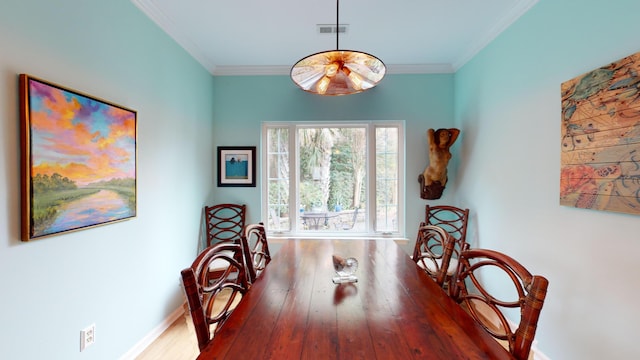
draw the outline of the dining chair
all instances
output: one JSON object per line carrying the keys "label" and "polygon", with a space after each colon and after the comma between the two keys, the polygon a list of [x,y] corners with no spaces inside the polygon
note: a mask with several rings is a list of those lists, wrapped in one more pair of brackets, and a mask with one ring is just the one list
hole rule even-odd
{"label": "dining chair", "polygon": [[[213,335],[218,332],[249,287],[246,270],[243,259],[243,249],[240,243],[222,242],[207,248],[197,256],[191,266],[182,270],[181,275],[185,294],[200,350],[204,348],[210,341]],[[213,262],[226,264],[223,271],[215,274],[208,270]]]}
{"label": "dining chair", "polygon": [[455,244],[451,259],[450,264],[445,281],[448,283],[453,276],[457,268],[458,259],[460,252],[469,248],[470,244],[466,241],[467,227],[469,215],[469,209],[464,209],[448,205],[441,205],[435,206],[425,205],[425,221],[426,225],[434,225],[443,228],[455,240]]}
{"label": "dining chair", "polygon": [[240,243],[240,239],[245,225],[246,211],[246,205],[242,204],[237,204],[226,203],[210,206],[205,206],[204,210],[205,214],[206,230],[206,248],[218,242],[230,241]]}
{"label": "dining chair", "polygon": [[468,245],[466,239],[468,219],[469,217],[469,209],[464,209],[448,205],[441,205],[435,206],[425,205],[425,223],[428,225],[434,225],[442,227],[446,231],[454,238],[460,251],[464,250]]}
{"label": "dining chair", "polygon": [[345,221],[340,221],[339,228],[341,230],[349,230],[353,229],[357,221],[359,209],[357,206],[353,211],[352,215]]}
{"label": "dining chair", "polygon": [[242,242],[243,250],[249,281],[251,283],[255,282],[256,279],[269,263],[271,260],[271,255],[269,249],[268,241],[264,224],[261,222],[256,224],[247,224],[242,235]]}
{"label": "dining chair", "polygon": [[[493,250],[483,249],[471,249],[461,252],[457,273],[450,289],[450,296],[457,300],[474,319],[490,334],[495,338],[519,360],[524,360],[528,358],[542,307],[546,296],[548,281],[545,277],[538,275],[533,275],[523,266],[508,255]],[[519,319],[518,323],[511,322],[509,316]]]}
{"label": "dining chair", "polygon": [[455,241],[442,227],[431,225],[427,225],[422,221],[418,230],[418,234],[412,258],[415,263],[431,277],[434,279],[439,286],[446,287],[447,274],[455,272],[455,269],[450,271],[450,261],[455,245]]}

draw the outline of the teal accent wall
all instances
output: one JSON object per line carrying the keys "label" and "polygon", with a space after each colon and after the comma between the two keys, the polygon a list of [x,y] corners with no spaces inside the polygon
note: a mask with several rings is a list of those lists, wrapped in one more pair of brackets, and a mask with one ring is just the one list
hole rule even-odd
{"label": "teal accent wall", "polygon": [[[275,120],[405,120],[407,140],[407,224],[417,224],[423,216],[425,201],[419,198],[417,177],[427,165],[427,128],[449,127],[453,121],[453,74],[387,76],[378,88],[354,96],[326,98],[303,93],[285,76],[213,77],[128,0],[90,2],[79,0],[62,0],[54,3],[40,0],[2,0],[0,15],[0,105],[2,130],[0,134],[0,182],[5,196],[0,204],[0,285],[3,294],[0,309],[0,359],[129,359],[164,328],[167,320],[182,306],[183,298],[178,271],[191,264],[201,240],[201,213],[203,205],[229,201],[248,203],[250,222],[260,220],[260,188],[216,188],[216,146],[259,145],[261,122]],[[20,241],[18,76],[23,72],[112,102],[138,111],[138,216],[132,220],[25,243]],[[81,353],[78,347],[80,330],[95,322],[97,343]],[[454,201],[456,148],[454,144],[450,183],[440,203]],[[413,227],[408,225],[407,236],[415,239]]]}
{"label": "teal accent wall", "polygon": [[[213,81],[210,74],[128,0],[95,1],[73,0],[48,1],[36,0],[1,0],[0,6],[0,234],[0,359],[118,359],[153,332],[183,301],[178,272],[190,264],[196,254],[200,231],[200,215],[211,189],[213,141],[212,105]],[[30,242],[20,242],[20,208],[18,75],[24,72],[138,111],[137,166],[138,206],[136,219]],[[80,330],[92,323],[96,324],[96,343],[80,353]]]}
{"label": "teal accent wall", "polygon": [[540,0],[537,4],[455,74],[455,124],[466,136],[461,144],[457,192],[459,203],[471,209],[472,222],[469,235],[472,245],[500,250],[516,258],[533,272],[546,276],[550,280],[549,290],[537,331],[538,347],[551,359],[629,359],[637,357],[636,325],[640,320],[640,311],[638,305],[637,255],[639,247],[640,218],[631,215],[559,206],[560,150],[560,83],[639,51],[640,2],[636,0],[616,0],[604,2],[597,0]]}
{"label": "teal accent wall", "polygon": [[[262,121],[322,121],[345,120],[404,120],[406,137],[406,234],[409,239],[415,239],[418,224],[424,217],[424,206],[427,202],[419,197],[420,186],[417,179],[428,164],[428,152],[427,129],[432,128],[450,127],[453,120],[453,74],[424,74],[420,75],[387,75],[378,87],[355,95],[331,97],[324,97],[307,93],[297,88],[288,76],[214,76],[214,94],[213,98],[214,116],[214,145],[219,146],[260,146]],[[248,220],[261,221],[260,180],[255,188],[221,188],[213,191],[212,203],[235,202],[246,203],[248,207]],[[454,157],[449,166],[450,178],[442,198],[429,203],[451,203],[455,197],[457,153],[459,146],[456,142],[451,149]]]}
{"label": "teal accent wall", "polygon": [[[468,238],[472,245],[505,251],[551,282],[538,330],[537,346],[552,359],[630,359],[636,357],[635,326],[640,320],[635,264],[640,226],[637,216],[559,206],[560,122],[560,83],[640,50],[638,39],[640,4],[637,0],[542,0],[454,74],[388,75],[378,88],[348,97],[317,97],[298,90],[287,76],[212,76],[129,1],[35,0],[2,0],[0,14],[0,184],[4,196],[0,206],[0,359],[118,359],[140,343],[183,303],[178,274],[195,256],[200,235],[200,216],[203,205],[229,201],[248,203],[250,221],[260,220],[259,188],[216,188],[216,146],[260,145],[260,124],[264,121],[403,119],[406,123],[406,159],[407,237],[413,239],[426,202],[419,198],[417,177],[428,163],[426,129],[454,126],[463,131],[452,149],[451,178],[442,200],[432,202],[453,204],[472,209]],[[26,73],[138,110],[138,217],[133,220],[26,243],[19,241],[19,146],[17,74]],[[79,330],[95,322],[98,342],[80,354]]]}

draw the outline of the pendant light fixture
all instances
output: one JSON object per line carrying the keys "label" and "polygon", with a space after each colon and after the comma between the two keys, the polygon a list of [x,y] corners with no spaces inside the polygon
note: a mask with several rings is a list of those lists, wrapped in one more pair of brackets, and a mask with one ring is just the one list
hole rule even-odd
{"label": "pendant light fixture", "polygon": [[314,94],[331,96],[355,94],[375,87],[384,77],[386,70],[384,63],[376,57],[367,53],[356,51],[339,49],[339,0],[335,0],[337,4],[336,15],[336,50],[325,51],[313,54],[299,60],[291,69],[290,75],[292,80],[303,90]]}

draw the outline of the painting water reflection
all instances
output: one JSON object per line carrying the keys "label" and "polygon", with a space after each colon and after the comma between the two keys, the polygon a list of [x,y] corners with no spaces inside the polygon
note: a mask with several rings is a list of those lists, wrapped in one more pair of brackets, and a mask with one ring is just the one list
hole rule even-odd
{"label": "painting water reflection", "polygon": [[42,235],[51,234],[67,230],[85,227],[129,217],[135,215],[133,210],[129,207],[127,202],[115,191],[103,189],[94,194],[67,203],[60,208],[60,212],[51,225],[40,233],[35,235]]}

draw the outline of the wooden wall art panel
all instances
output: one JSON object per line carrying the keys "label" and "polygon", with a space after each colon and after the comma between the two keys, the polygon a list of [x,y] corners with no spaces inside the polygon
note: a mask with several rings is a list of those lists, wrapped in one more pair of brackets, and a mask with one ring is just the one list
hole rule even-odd
{"label": "wooden wall art panel", "polygon": [[562,109],[560,204],[574,207],[636,214],[640,214],[640,79],[640,52],[629,56],[562,83],[561,87]]}

